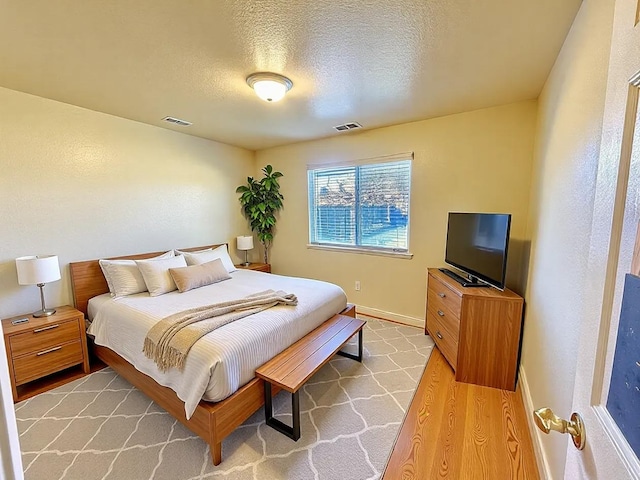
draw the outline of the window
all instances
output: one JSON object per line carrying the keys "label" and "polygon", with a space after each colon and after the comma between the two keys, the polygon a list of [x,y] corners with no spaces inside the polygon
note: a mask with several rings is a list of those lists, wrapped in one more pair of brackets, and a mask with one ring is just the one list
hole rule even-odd
{"label": "window", "polygon": [[403,154],[399,159],[394,156],[394,161],[372,162],[357,165],[315,168],[308,170],[310,240],[310,244],[398,252],[408,252],[408,235],[412,154]]}

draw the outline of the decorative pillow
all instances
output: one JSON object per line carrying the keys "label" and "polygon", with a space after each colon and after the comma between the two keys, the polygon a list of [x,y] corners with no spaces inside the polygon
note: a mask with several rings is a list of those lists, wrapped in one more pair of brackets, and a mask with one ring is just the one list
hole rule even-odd
{"label": "decorative pillow", "polygon": [[221,260],[224,266],[229,273],[233,272],[237,270],[234,265],[228,253],[226,244],[209,251],[198,253],[182,252],[188,266],[197,265],[219,259]]}
{"label": "decorative pillow", "polygon": [[185,292],[189,290],[216,283],[231,278],[220,258],[206,263],[179,268],[170,268],[169,272],[177,287],[181,293]]}
{"label": "decorative pillow", "polygon": [[[99,262],[112,296],[117,298],[147,291],[147,287],[143,278],[134,260],[101,260]],[[170,258],[175,256],[173,251],[169,251],[159,256],[153,258],[158,259]]]}
{"label": "decorative pillow", "polygon": [[176,290],[177,287],[169,272],[169,268],[186,267],[186,262],[183,256],[175,256],[175,257],[164,259],[140,260],[136,262],[149,292],[150,296],[158,296]]}

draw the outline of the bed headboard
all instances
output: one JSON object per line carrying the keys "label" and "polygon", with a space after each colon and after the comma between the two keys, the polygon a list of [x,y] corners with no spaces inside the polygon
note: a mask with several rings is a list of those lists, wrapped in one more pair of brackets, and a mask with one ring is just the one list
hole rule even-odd
{"label": "bed headboard", "polygon": [[[87,308],[89,299],[95,296],[103,294],[109,291],[106,281],[99,264],[99,259],[70,263],[71,282],[75,308],[87,315]],[[165,253],[165,251],[161,251],[124,256],[112,257],[108,260],[122,259],[139,260],[154,257]],[[195,251],[210,248],[215,248],[223,244],[212,245],[179,249],[185,251]]]}

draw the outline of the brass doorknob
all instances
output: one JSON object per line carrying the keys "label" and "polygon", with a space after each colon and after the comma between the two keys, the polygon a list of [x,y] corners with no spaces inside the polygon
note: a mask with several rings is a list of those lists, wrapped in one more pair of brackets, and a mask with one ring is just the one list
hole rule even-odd
{"label": "brass doorknob", "polygon": [[572,437],[573,442],[576,448],[580,450],[584,448],[586,440],[586,433],[583,420],[578,413],[572,413],[570,422],[555,415],[551,409],[547,407],[543,407],[534,411],[534,420],[538,428],[547,434],[552,430],[561,433],[569,433]]}

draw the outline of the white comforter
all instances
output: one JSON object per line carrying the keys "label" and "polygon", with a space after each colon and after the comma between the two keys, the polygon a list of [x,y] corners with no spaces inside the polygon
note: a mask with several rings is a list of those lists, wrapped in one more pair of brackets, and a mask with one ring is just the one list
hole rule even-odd
{"label": "white comforter", "polygon": [[[232,279],[183,293],[173,292],[157,297],[150,297],[147,292],[114,300],[107,294],[89,300],[89,317],[92,321],[88,332],[95,336],[96,344],[108,347],[130,362],[140,371],[152,377],[160,384],[172,388],[185,403],[186,416],[190,418],[200,400],[219,401],[229,396],[254,377],[255,369],[304,336],[346,306],[346,295],[340,287],[329,283],[314,280],[281,276],[248,270],[239,270],[232,273]],[[278,306],[233,322],[208,334],[196,343],[189,353],[183,372],[173,369],[165,373],[160,372],[154,363],[142,353],[144,339],[149,329],[163,317],[194,307],[240,298],[267,289],[282,290],[297,295],[299,302],[296,307]]]}

